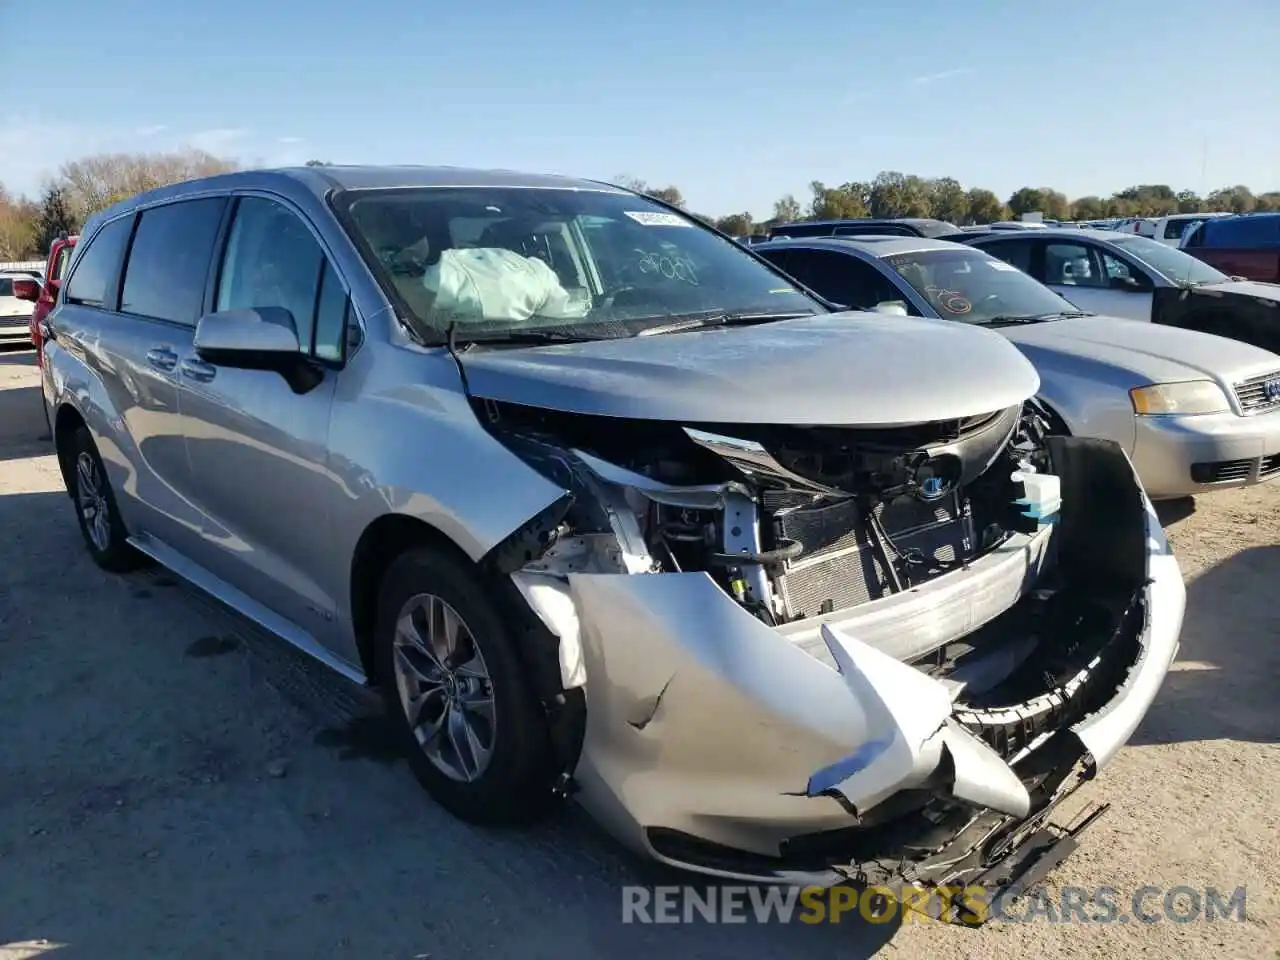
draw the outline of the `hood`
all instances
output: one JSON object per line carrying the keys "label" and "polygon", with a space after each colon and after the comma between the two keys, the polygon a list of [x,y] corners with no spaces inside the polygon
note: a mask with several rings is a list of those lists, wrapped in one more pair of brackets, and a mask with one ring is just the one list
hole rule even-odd
{"label": "hood", "polygon": [[1132,372],[1136,380],[1155,383],[1207,377],[1228,386],[1242,379],[1280,369],[1280,357],[1256,346],[1198,331],[1106,316],[1088,316],[1001,329],[1011,341],[1034,352],[1049,352]]}
{"label": "hood", "polygon": [[1240,296],[1265,301],[1269,303],[1280,303],[1280,284],[1257,281],[1242,280],[1225,282],[1191,288],[1196,295],[1211,296],[1225,295]]}
{"label": "hood", "polygon": [[714,328],[653,336],[522,348],[474,348],[460,357],[472,396],[572,413],[672,421],[793,425],[898,425],[973,416],[1018,404],[1038,392],[1039,378],[1031,364],[1006,339],[993,332],[946,321],[847,312],[742,327]]}

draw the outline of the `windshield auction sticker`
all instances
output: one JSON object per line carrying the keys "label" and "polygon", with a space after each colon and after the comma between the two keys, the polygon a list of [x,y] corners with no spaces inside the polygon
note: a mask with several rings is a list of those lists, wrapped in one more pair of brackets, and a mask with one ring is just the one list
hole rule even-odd
{"label": "windshield auction sticker", "polygon": [[676,214],[656,211],[625,211],[625,215],[636,222],[646,226],[664,226],[687,227],[692,226],[691,222]]}

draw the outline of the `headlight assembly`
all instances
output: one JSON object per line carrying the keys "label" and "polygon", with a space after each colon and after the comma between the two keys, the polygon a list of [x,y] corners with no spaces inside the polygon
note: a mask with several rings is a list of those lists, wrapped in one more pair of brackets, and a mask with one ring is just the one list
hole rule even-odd
{"label": "headlight assembly", "polygon": [[1227,412],[1231,409],[1226,395],[1215,382],[1207,380],[1155,384],[1134,388],[1129,391],[1134,411],[1139,416],[1214,414]]}

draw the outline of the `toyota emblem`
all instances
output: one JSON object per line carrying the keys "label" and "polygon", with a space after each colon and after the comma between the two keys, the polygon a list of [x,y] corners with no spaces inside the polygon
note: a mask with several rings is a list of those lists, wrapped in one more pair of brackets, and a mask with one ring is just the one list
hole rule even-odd
{"label": "toyota emblem", "polygon": [[1268,401],[1275,401],[1280,400],[1280,378],[1276,378],[1264,382],[1263,387],[1265,396]]}

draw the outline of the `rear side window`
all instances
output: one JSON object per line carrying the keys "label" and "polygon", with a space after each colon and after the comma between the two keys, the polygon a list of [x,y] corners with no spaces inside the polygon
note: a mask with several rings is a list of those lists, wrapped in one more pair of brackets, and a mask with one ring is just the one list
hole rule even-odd
{"label": "rear side window", "polygon": [[1198,245],[1221,247],[1269,247],[1280,246],[1280,216],[1258,215],[1208,221],[1198,232]]}
{"label": "rear side window", "polygon": [[911,312],[915,312],[904,295],[888,280],[873,267],[854,256],[823,250],[794,249],[789,251],[787,272],[808,287],[833,302],[854,309],[869,310],[881,302],[900,302]]}
{"label": "rear side window", "polygon": [[1180,239],[1188,227],[1200,221],[1192,219],[1169,219],[1166,223],[1163,235],[1164,239]]}
{"label": "rear side window", "polygon": [[789,225],[771,228],[770,235],[777,237],[798,237],[829,236],[834,232],[831,225]]}
{"label": "rear side window", "polygon": [[177,202],[149,209],[141,214],[128,257],[120,305],[121,312],[172,322],[194,327],[200,318],[212,253],[226,202],[225,198],[206,198]]}
{"label": "rear side window", "polygon": [[1025,273],[1032,274],[1032,261],[1033,241],[1027,240],[1004,240],[983,244],[979,248],[989,254],[1009,263]]}
{"label": "rear side window", "polygon": [[107,289],[114,279],[124,248],[128,241],[132,217],[125,216],[104,225],[92,238],[80,256],[66,289],[65,302],[96,307],[108,306],[114,308],[114,290]]}
{"label": "rear side window", "polygon": [[853,236],[862,235],[869,236],[876,235],[899,236],[914,236],[918,235],[912,229],[900,226],[879,224],[880,225],[856,226],[848,226],[837,228],[836,235],[845,236]]}

